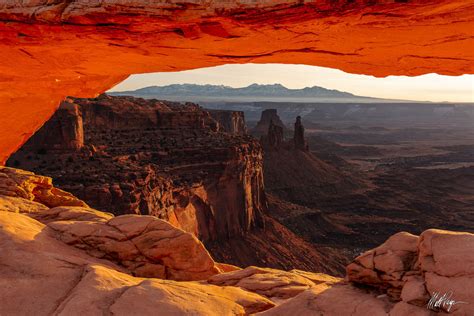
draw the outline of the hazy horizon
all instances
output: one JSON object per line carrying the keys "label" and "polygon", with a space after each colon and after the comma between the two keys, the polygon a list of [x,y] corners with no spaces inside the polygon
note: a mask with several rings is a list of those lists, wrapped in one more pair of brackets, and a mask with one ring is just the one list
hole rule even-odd
{"label": "hazy horizon", "polygon": [[351,74],[335,69],[303,65],[271,64],[230,64],[220,66],[176,72],[169,72],[138,74],[132,75],[108,91],[110,92],[127,91],[134,90],[150,86],[163,86],[174,84],[222,85],[234,88],[246,87],[252,84],[280,84],[290,89],[299,89],[315,86],[351,93],[360,96],[388,99],[441,102],[474,102],[474,75],[450,76],[445,76],[434,74],[429,74],[415,77],[399,76],[390,76],[383,78],[376,78],[371,76]]}

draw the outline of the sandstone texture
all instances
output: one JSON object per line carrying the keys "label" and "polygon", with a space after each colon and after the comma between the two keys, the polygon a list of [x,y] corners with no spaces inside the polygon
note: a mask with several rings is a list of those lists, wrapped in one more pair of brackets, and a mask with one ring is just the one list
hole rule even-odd
{"label": "sandstone texture", "polygon": [[[452,315],[469,315],[474,313],[474,262],[474,234],[441,230],[430,229],[417,236],[402,232],[392,236],[382,245],[359,256],[347,268],[347,275],[349,281],[374,287],[386,293],[393,300],[399,302],[395,306],[390,315],[402,315],[410,313],[421,315],[429,314],[426,310],[427,301],[437,293],[439,298],[447,293],[451,299],[458,303],[453,305],[449,311]],[[447,306],[442,306],[436,311],[448,312]]]}
{"label": "sandstone texture", "polygon": [[0,163],[4,164],[9,155],[21,146],[54,112],[65,96],[93,97],[135,73],[184,70],[230,63],[295,63],[337,68],[347,72],[379,76],[396,75],[419,75],[434,72],[449,75],[473,73],[473,28],[474,18],[473,1],[449,0],[379,1],[302,1],[298,0],[222,1],[155,1],[109,0],[100,2],[76,0],[68,1],[27,0],[23,1],[3,1],[0,5],[1,58],[0,69]]}
{"label": "sandstone texture", "polygon": [[149,315],[291,315],[435,315],[425,307],[430,293],[452,291],[454,300],[467,303],[454,304],[451,315],[470,315],[473,311],[472,280],[474,259],[472,253],[474,234],[435,230],[425,231],[420,237],[404,233],[395,234],[381,246],[362,255],[347,267],[347,281],[329,275],[295,270],[286,271],[251,266],[244,269],[215,262],[200,242],[193,236],[153,216],[124,215],[115,217],[111,214],[98,211],[85,206],[70,206],[67,200],[56,199],[54,207],[38,202],[46,194],[36,191],[37,180],[46,178],[19,169],[1,168],[0,173],[0,245],[3,253],[0,259],[0,314],[5,315],[128,315],[132,314]]}
{"label": "sandstone texture", "polygon": [[[159,277],[166,279],[187,280],[203,279],[214,274],[219,271],[206,249],[193,235],[176,228],[167,222],[150,216],[127,215],[114,218],[112,214],[100,212],[90,208],[84,203],[71,195],[69,200],[58,198],[54,191],[50,192],[38,192],[35,185],[38,178],[52,182],[50,178],[41,177],[21,170],[2,167],[0,184],[12,190],[1,192],[1,208],[2,214],[5,218],[5,225],[13,225],[7,221],[16,222],[15,218],[8,219],[9,216],[18,216],[18,221],[24,221],[31,222],[33,226],[42,228],[37,233],[46,230],[58,240],[82,250],[93,257],[110,260],[129,271],[132,275]],[[69,203],[74,198],[76,202],[82,202],[81,206],[70,206],[77,203]],[[18,195],[15,190],[24,190],[25,195]],[[23,219],[23,214],[29,215],[29,219]]]}
{"label": "sandstone texture", "polygon": [[[102,95],[95,99],[68,99],[61,107],[75,108],[76,119],[72,121],[60,111],[9,160],[9,165],[22,167],[54,177],[60,186],[86,201],[94,208],[120,214],[154,215],[192,233],[203,241],[239,235],[262,224],[262,213],[266,208],[262,169],[262,153],[258,142],[246,135],[242,120],[237,120],[235,129],[228,132],[206,111],[194,104],[183,104],[164,101]],[[54,142],[54,135],[65,135],[62,130],[78,126],[84,132],[83,150],[68,147],[69,139],[56,138],[65,142],[50,146],[42,141],[48,134]],[[232,112],[220,111],[221,121],[233,124],[232,118],[227,121],[225,116],[235,117]],[[244,119],[238,112],[235,116]]]}
{"label": "sandstone texture", "polygon": [[238,135],[243,135],[247,134],[247,130],[245,120],[244,113],[240,111],[213,110],[208,110],[210,114],[220,125],[223,131],[233,134]]}
{"label": "sandstone texture", "polygon": [[263,147],[268,150],[277,150],[281,148],[283,144],[284,138],[284,128],[281,126],[277,125],[273,123],[273,120],[270,120],[270,122],[268,126],[268,131],[266,135],[262,135],[260,139]]}
{"label": "sandstone texture", "polygon": [[82,148],[84,144],[84,137],[82,117],[82,113],[77,105],[69,102],[63,102],[50,120],[46,121],[44,128],[35,133],[35,141],[27,143],[32,147],[28,150],[39,152],[45,152],[49,150],[78,150]]}
{"label": "sandstone texture", "polygon": [[[257,141],[246,134],[242,112],[225,111],[211,112],[191,103],[185,104],[163,101],[103,95],[94,99],[67,99],[60,107],[76,108],[81,120],[55,114],[51,120],[54,124],[48,123],[8,160],[8,165],[25,168],[54,178],[59,187],[73,193],[95,209],[111,212],[116,215],[127,214],[153,215],[191,233],[204,242],[213,256],[220,261],[240,266],[261,265],[283,269],[300,269],[338,274],[344,273],[344,266],[337,260],[331,260],[338,257],[336,250],[327,250],[324,255],[316,248],[273,219],[267,210],[262,171],[262,150]],[[57,146],[47,146],[43,143],[44,135],[57,135],[77,122],[81,122],[85,140],[80,150],[61,145]]]}

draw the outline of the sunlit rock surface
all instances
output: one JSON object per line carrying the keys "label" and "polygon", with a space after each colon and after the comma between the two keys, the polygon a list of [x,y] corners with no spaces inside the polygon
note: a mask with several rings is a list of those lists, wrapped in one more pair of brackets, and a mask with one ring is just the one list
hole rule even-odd
{"label": "sunlit rock surface", "polygon": [[[115,217],[111,214],[90,209],[86,206],[70,206],[71,199],[52,198],[54,189],[46,193],[37,191],[39,179],[46,183],[51,180],[19,169],[0,168],[0,245],[2,252],[0,259],[0,315],[132,315],[224,315],[418,315],[431,315],[426,307],[430,294],[453,291],[452,299],[468,304],[454,304],[451,315],[469,315],[473,313],[473,234],[434,230],[426,231],[419,237],[406,233],[395,234],[379,247],[360,256],[348,268],[347,281],[324,274],[297,270],[285,271],[251,266],[244,269],[215,262],[200,242],[190,234],[152,216],[123,215]],[[56,202],[48,206],[42,203],[45,195]]]}
{"label": "sunlit rock surface", "polygon": [[[263,212],[267,209],[263,183],[262,151],[258,141],[246,135],[242,112],[218,111],[218,121],[206,110],[193,103],[182,104],[173,102],[126,97],[112,97],[105,94],[93,99],[68,98],[48,122],[18,151],[9,159],[8,164],[37,172],[55,178],[59,187],[72,193],[96,209],[110,212],[116,215],[129,214],[152,215],[165,220],[205,241],[238,236],[262,225]],[[81,129],[83,150],[71,149],[69,133],[64,131]],[[75,116],[64,109],[75,108]]]}
{"label": "sunlit rock surface", "polygon": [[329,1],[271,0],[251,1],[153,1],[109,0],[99,2],[77,0],[67,1],[5,1],[0,4],[0,113],[0,163],[4,163],[8,157],[50,117],[65,96],[92,97],[106,90],[133,73],[182,70],[231,63],[298,63],[336,68],[349,72],[379,76],[396,75],[419,75],[433,72],[450,75],[473,73],[474,2],[457,0],[403,1]]}
{"label": "sunlit rock surface", "polygon": [[[474,313],[474,260],[474,234],[431,229],[423,232],[419,237],[403,232],[393,235],[382,245],[359,256],[347,268],[348,280],[376,288],[388,294],[394,301],[398,301],[393,311],[393,315],[404,315],[412,312],[418,315],[425,315],[427,302],[437,293],[439,299],[445,294],[458,303],[453,305],[450,310],[453,315],[469,315]],[[447,311],[447,306],[442,306],[442,311]]]}

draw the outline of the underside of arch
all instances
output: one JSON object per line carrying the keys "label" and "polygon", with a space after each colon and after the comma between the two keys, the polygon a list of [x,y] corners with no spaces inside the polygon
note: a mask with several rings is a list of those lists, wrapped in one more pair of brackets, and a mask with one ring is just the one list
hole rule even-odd
{"label": "underside of arch", "polygon": [[4,163],[10,154],[18,148],[53,114],[61,100],[66,96],[91,97],[103,92],[134,73],[175,71],[233,63],[286,63],[315,65],[340,69],[347,72],[377,76],[400,75],[414,76],[429,73],[457,75],[474,73],[474,1],[417,0],[297,1],[284,0],[238,1],[179,1],[107,0],[99,2],[79,0],[61,1],[42,0],[26,1],[20,3],[8,1],[0,7],[0,164]]}

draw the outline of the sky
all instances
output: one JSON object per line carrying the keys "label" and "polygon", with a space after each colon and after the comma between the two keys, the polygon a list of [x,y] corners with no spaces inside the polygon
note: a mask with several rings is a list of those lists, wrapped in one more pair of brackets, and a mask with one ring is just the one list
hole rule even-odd
{"label": "sky", "polygon": [[384,78],[376,78],[371,76],[350,74],[336,69],[302,65],[270,64],[231,64],[221,66],[177,72],[167,72],[132,75],[124,81],[111,89],[110,91],[126,91],[154,85],[158,86],[187,83],[224,85],[234,87],[244,87],[253,83],[264,84],[273,84],[278,83],[292,89],[316,86],[348,92],[358,95],[382,98],[441,102],[445,101],[456,102],[474,102],[474,75],[450,76],[443,76],[435,74],[429,74],[415,77],[399,76],[391,76]]}

